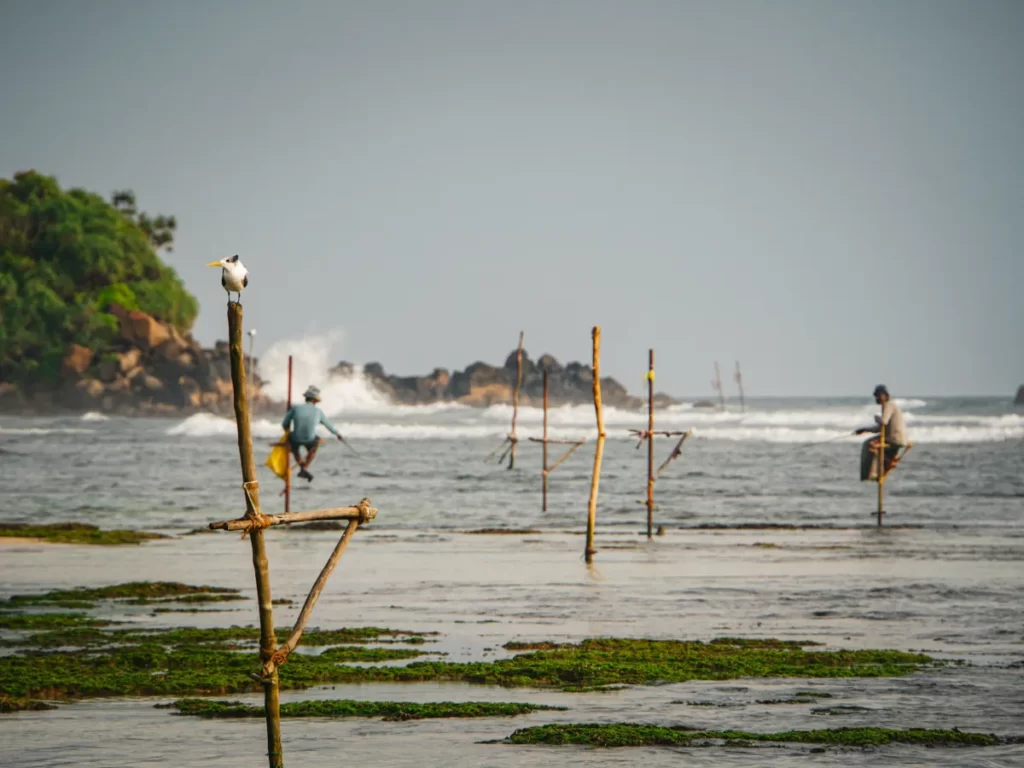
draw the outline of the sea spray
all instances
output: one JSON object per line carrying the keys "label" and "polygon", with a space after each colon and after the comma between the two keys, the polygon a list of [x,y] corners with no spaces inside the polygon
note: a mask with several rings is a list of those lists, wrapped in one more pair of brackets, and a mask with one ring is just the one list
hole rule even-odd
{"label": "sea spray", "polygon": [[330,370],[336,363],[335,348],[339,345],[343,335],[341,331],[333,331],[324,335],[277,342],[268,348],[260,360],[259,368],[261,377],[265,380],[264,391],[271,399],[282,402],[287,399],[288,357],[293,359],[292,402],[301,402],[303,393],[310,384],[321,389],[321,407],[330,416],[353,411],[371,412],[387,409],[389,404],[385,395],[374,388],[364,374],[361,366],[355,366],[351,374],[331,374]]}

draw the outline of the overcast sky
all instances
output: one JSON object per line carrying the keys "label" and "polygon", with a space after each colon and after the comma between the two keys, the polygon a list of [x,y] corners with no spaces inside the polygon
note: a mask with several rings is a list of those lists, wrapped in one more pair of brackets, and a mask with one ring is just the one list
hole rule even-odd
{"label": "overcast sky", "polygon": [[275,340],[344,330],[336,356],[408,374],[502,360],[524,329],[529,353],[588,360],[591,325],[603,326],[602,370],[639,392],[649,346],[658,354],[658,388],[684,397],[708,393],[716,358],[726,378],[739,358],[750,395],[867,395],[881,381],[896,394],[1011,394],[1024,379],[1024,2],[915,0],[770,2],[532,1],[198,2],[0,0],[0,176],[32,168],[102,194],[131,187],[144,211],[177,215],[180,230],[170,261],[202,304],[195,335],[206,344],[226,335],[225,296],[208,261],[238,252],[253,274],[243,300],[247,325],[258,329],[257,352]]}

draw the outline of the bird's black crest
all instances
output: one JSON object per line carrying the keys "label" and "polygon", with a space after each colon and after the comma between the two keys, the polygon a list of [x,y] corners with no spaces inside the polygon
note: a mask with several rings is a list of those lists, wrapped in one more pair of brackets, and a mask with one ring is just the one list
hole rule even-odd
{"label": "bird's black crest", "polygon": [[237,254],[225,259],[226,262],[233,263],[238,261],[239,257]]}

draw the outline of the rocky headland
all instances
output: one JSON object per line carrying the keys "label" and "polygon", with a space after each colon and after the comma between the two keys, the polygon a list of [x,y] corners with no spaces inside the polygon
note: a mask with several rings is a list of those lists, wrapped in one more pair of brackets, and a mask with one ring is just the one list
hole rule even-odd
{"label": "rocky headland", "polygon": [[[106,310],[119,322],[117,336],[111,348],[98,352],[75,343],[68,347],[62,363],[60,381],[25,391],[8,382],[0,382],[0,412],[27,414],[92,411],[130,416],[161,415],[207,412],[228,416],[233,415],[233,399],[228,342],[217,342],[213,348],[204,348],[189,334],[183,335],[174,327],[143,312],[112,303]],[[254,371],[250,397],[255,411],[267,409],[272,405],[262,392],[258,373]],[[251,361],[246,357],[247,372]]]}
{"label": "rocky headland", "polygon": [[[500,367],[477,361],[462,370],[450,371],[440,367],[423,376],[400,376],[387,373],[379,362],[364,365],[362,372],[369,384],[389,398],[393,403],[407,405],[424,405],[442,402],[452,402],[478,407],[512,403],[517,375],[516,351],[512,351]],[[593,368],[575,361],[564,365],[550,354],[545,354],[533,361],[525,349],[522,355],[522,380],[519,404],[541,407],[543,400],[543,371],[548,370],[550,406],[593,403]],[[601,377],[602,403],[612,407],[627,409],[638,409],[646,406],[646,400],[629,394],[623,385],[612,377]],[[331,376],[353,376],[357,371],[355,365],[343,361],[331,370]],[[666,394],[656,393],[655,404],[662,406],[678,402]]]}
{"label": "rocky headland", "polygon": [[[233,417],[233,394],[228,343],[220,340],[211,348],[203,348],[191,334],[181,334],[176,328],[145,313],[113,303],[106,309],[119,322],[116,338],[109,348],[97,351],[78,344],[69,345],[63,358],[59,382],[24,390],[9,382],[0,382],[0,412],[32,415],[67,412],[96,412],[129,416],[177,416],[203,412]],[[422,406],[447,401],[478,407],[512,403],[516,379],[516,351],[511,352],[502,366],[477,361],[460,371],[438,368],[422,376],[401,376],[387,373],[380,363],[365,364],[361,374],[367,383],[395,404]],[[540,407],[543,400],[543,370],[549,372],[549,401],[551,406],[592,403],[593,369],[576,361],[564,365],[548,353],[535,360],[523,350],[520,404]],[[265,394],[257,360],[245,357],[246,370],[251,371],[250,400],[253,412],[260,414],[279,412],[283,406]],[[611,408],[638,409],[646,406],[646,399],[630,395],[622,384],[610,377],[602,377],[602,401]],[[359,376],[357,366],[343,361],[329,371],[331,377]],[[664,393],[657,393],[654,400],[659,407],[678,402]]]}

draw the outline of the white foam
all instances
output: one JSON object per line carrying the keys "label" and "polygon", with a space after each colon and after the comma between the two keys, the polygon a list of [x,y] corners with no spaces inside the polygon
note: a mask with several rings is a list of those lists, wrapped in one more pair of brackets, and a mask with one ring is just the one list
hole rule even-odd
{"label": "white foam", "polygon": [[920,399],[911,398],[905,399],[899,398],[895,398],[894,401],[900,409],[913,408],[923,408],[927,406],[927,401]]}
{"label": "white foam", "polygon": [[[797,429],[789,427],[756,428],[734,427],[699,427],[694,429],[694,438],[748,442],[785,443],[809,443],[830,441],[855,443],[868,439],[870,435],[855,436],[848,432],[822,428],[816,429]],[[980,443],[1024,440],[1024,427],[944,425],[946,426],[922,427],[910,430],[910,440],[916,445],[951,443]]]}
{"label": "white foam", "polygon": [[321,391],[321,408],[330,416],[347,412],[371,413],[389,410],[393,407],[384,394],[375,389],[363,373],[361,366],[357,366],[351,376],[332,376],[329,372],[339,358],[336,350],[344,334],[338,330],[321,336],[278,342],[272,345],[260,359],[259,371],[266,384],[263,389],[272,399],[284,402],[287,398],[288,364],[289,354],[293,360],[293,381],[292,396],[293,402],[301,402],[303,392],[309,385],[317,386]]}
{"label": "white foam", "polygon": [[109,417],[99,412],[89,411],[81,416],[81,420],[87,422],[100,422],[109,420]]}
{"label": "white foam", "polygon": [[221,435],[236,434],[235,422],[209,413],[200,413],[189,417],[183,421],[167,429],[166,434],[174,436],[207,437]]}

